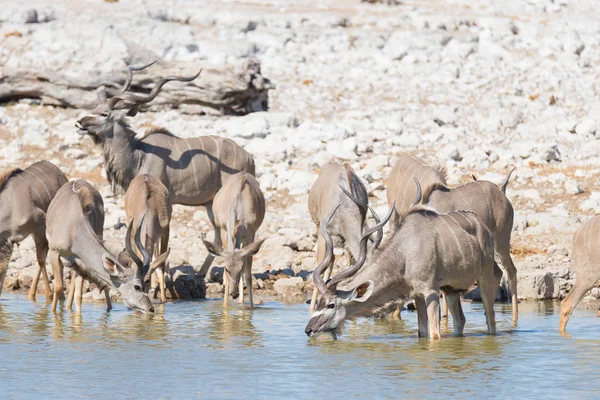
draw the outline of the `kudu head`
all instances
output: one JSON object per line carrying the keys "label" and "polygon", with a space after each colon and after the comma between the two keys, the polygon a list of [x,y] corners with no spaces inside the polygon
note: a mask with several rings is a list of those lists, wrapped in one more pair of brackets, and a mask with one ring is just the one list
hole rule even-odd
{"label": "kudu head", "polygon": [[228,249],[226,251],[221,245],[205,240],[202,241],[211,255],[218,257],[223,257],[224,261],[224,272],[227,276],[229,280],[229,292],[224,295],[231,295],[234,300],[239,297],[239,283],[243,272],[246,259],[255,255],[260,249],[265,239],[261,239],[253,242],[240,249],[236,249],[233,243],[229,243]]}
{"label": "kudu head", "polygon": [[327,230],[328,224],[340,205],[339,203],[326,218],[320,223],[320,232],[326,243],[326,254],[324,259],[315,269],[312,275],[314,284],[321,294],[314,312],[305,329],[305,333],[310,337],[319,335],[324,332],[330,332],[335,339],[342,331],[345,320],[355,314],[357,309],[372,295],[375,284],[372,280],[362,282],[349,290],[338,290],[337,287],[340,282],[355,275],[365,263],[367,256],[367,242],[372,234],[383,228],[390,218],[394,209],[394,203],[382,221],[377,217],[378,222],[375,226],[365,229],[360,240],[360,251],[358,259],[355,264],[339,273],[327,282],[324,282],[321,276],[322,272],[334,262],[333,242]]}
{"label": "kudu head", "polygon": [[104,144],[123,132],[126,127],[125,116],[135,116],[139,110],[141,106],[151,101],[155,98],[166,83],[171,81],[190,82],[197,78],[202,70],[200,70],[196,75],[188,77],[172,76],[168,76],[158,81],[158,82],[149,94],[145,94],[127,93],[131,85],[133,77],[133,71],[140,71],[153,65],[156,61],[140,66],[128,66],[127,71],[127,78],[124,84],[116,94],[114,90],[108,91],[103,87],[99,88],[97,92],[99,100],[98,106],[93,110],[91,115],[86,116],[77,121],[76,125],[81,135],[87,135],[93,140],[95,144]]}
{"label": "kudu head", "polygon": [[129,224],[127,234],[125,240],[125,249],[119,255],[119,260],[122,264],[127,266],[135,271],[135,275],[136,285],[141,286],[142,290],[147,294],[150,284],[151,276],[155,269],[166,261],[170,253],[170,248],[153,260],[151,254],[148,253],[141,241],[141,237],[142,225],[145,218],[145,214],[140,220],[136,229],[134,237],[135,246],[139,251],[142,256],[140,260],[131,243],[131,237],[133,221]]}

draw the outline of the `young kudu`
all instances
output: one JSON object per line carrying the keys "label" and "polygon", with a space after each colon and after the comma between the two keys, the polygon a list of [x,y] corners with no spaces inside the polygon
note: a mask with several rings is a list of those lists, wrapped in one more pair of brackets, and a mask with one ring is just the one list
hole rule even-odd
{"label": "young kudu", "polygon": [[[424,203],[438,212],[444,213],[456,210],[468,210],[474,212],[485,224],[493,234],[495,249],[507,273],[512,297],[512,314],[514,323],[518,320],[517,271],[510,254],[510,242],[514,216],[514,210],[511,203],[506,196],[506,191],[512,171],[511,169],[500,187],[489,181],[478,180],[453,188],[448,188],[442,180],[436,182],[430,181],[427,192],[423,195]],[[401,195],[406,191],[405,186],[414,186],[406,176],[411,173],[407,168],[413,168],[422,174],[434,175],[439,172],[439,168],[433,167],[418,159],[404,156],[398,161],[391,174],[389,181],[395,184],[388,187],[387,192],[388,202],[396,201],[396,210],[403,210],[397,206],[402,202],[406,203],[406,199]],[[412,159],[408,162],[402,160],[406,158]]]}
{"label": "young kudu", "polygon": [[[340,163],[334,160],[323,166],[317,179],[309,191],[308,200],[308,208],[312,219],[318,228],[320,224],[334,207],[339,204],[340,210],[332,220],[329,230],[338,242],[344,243],[353,259],[357,259],[359,254],[360,240],[365,222],[368,204],[368,194],[365,187],[351,167],[349,163]],[[325,256],[325,239],[319,235],[317,241],[317,263],[321,262]],[[318,291],[315,286],[310,305],[310,312],[314,311],[315,304]],[[333,268],[333,262],[325,272],[325,282],[329,277]],[[380,231],[373,247],[379,246],[382,236]],[[348,190],[351,196],[346,196],[342,190]]]}
{"label": "young kudu", "polygon": [[254,176],[245,172],[239,172],[228,180],[215,196],[213,206],[216,223],[223,235],[222,242],[228,247],[224,248],[219,244],[204,240],[205,245],[209,252],[215,256],[225,257],[225,265],[224,280],[225,286],[224,305],[227,306],[229,294],[235,299],[239,297],[239,303],[243,303],[243,286],[242,273],[247,287],[250,306],[253,307],[252,286],[252,258],[259,250],[265,239],[255,241],[256,232],[262,223],[265,215],[265,199],[258,182]]}
{"label": "young kudu", "polygon": [[[120,294],[124,303],[132,309],[148,313],[154,311],[149,298],[143,290],[143,270],[142,265],[132,268],[124,267],[102,244],[102,234],[104,219],[104,207],[102,197],[91,184],[83,180],[76,180],[65,184],[59,190],[48,208],[46,230],[54,276],[54,295],[52,310],[56,312],[56,305],[63,292],[63,265],[60,257],[65,258],[74,268],[79,275],[79,288],[84,277],[96,284],[100,290],[114,289]],[[76,293],[76,307],[78,314],[81,309],[81,293]]]}
{"label": "young kudu", "polygon": [[[381,223],[365,232],[361,238],[359,259],[353,266],[333,277],[329,282],[325,283],[318,272],[313,274],[314,283],[321,293],[316,312],[312,316],[305,330],[309,337],[328,331],[335,337],[342,332],[344,321],[353,317],[370,315],[372,311],[392,301],[402,298],[414,298],[417,306],[419,329],[419,336],[428,336],[432,339],[440,339],[439,293],[441,289],[445,290],[454,323],[454,334],[461,335],[464,328],[465,319],[460,302],[460,293],[470,288],[475,281],[479,282],[486,315],[489,335],[495,333],[494,301],[502,273],[494,264],[493,238],[491,232],[473,212],[457,211],[441,214],[421,205],[421,190],[417,183],[417,198],[393,235],[372,255],[371,264],[368,268],[361,268],[365,262],[368,236],[387,221],[393,212],[393,207]],[[336,209],[321,224],[321,232],[326,242],[326,258],[314,269],[320,273],[333,259],[333,244],[326,228]],[[340,290],[339,286],[349,290]]]}
{"label": "young kudu", "polygon": [[[172,203],[193,206],[205,206],[210,220],[215,232],[215,242],[220,245],[221,233],[214,220],[212,202],[217,192],[232,174],[242,171],[255,175],[255,164],[252,156],[231,139],[214,136],[205,136],[189,138],[180,138],[164,129],[152,129],[139,139],[124,118],[135,115],[141,106],[151,101],[156,97],[163,85],[170,81],[190,82],[200,74],[189,77],[169,76],[159,81],[150,94],[125,93],[131,80],[131,70],[143,69],[147,66],[128,68],[128,79],[120,93],[108,98],[110,94],[100,91],[100,104],[95,111],[96,115],[86,116],[77,122],[80,133],[87,135],[102,149],[107,177],[114,191],[126,191],[135,175],[146,174],[157,177],[167,188],[172,197]],[[210,253],[201,269],[201,273],[205,275],[213,259]]]}
{"label": "young kudu", "polygon": [[561,303],[560,308],[560,318],[559,331],[564,332],[569,319],[573,311],[581,299],[596,283],[600,278],[600,216],[598,215],[593,217],[582,226],[574,235],[573,242],[572,258],[574,267],[574,272],[577,274],[575,283],[570,292]]}
{"label": "young kudu", "polygon": [[[140,236],[140,231],[145,232],[143,244],[137,246],[143,258],[144,269],[148,270],[144,278],[145,288],[149,288],[152,273],[156,270],[162,303],[166,301],[165,284],[166,260],[169,254],[169,228],[172,211],[171,197],[168,190],[159,179],[150,175],[145,174],[136,176],[132,181],[125,196],[125,210],[129,226],[141,226],[135,232],[131,232],[126,239],[130,243],[135,238],[131,237],[136,235]],[[130,252],[125,252],[122,256],[127,256]],[[157,258],[152,261],[153,256]],[[136,260],[128,260],[136,262]]]}
{"label": "young kudu", "polygon": [[35,299],[40,274],[42,275],[48,300],[52,295],[46,269],[46,258],[48,251],[48,243],[46,239],[46,214],[50,203],[62,185],[67,182],[66,176],[53,164],[47,161],[39,161],[24,169],[12,169],[0,174],[0,295],[2,289],[12,251],[13,245],[19,243],[31,234],[35,243],[38,265],[29,294],[30,299]]}

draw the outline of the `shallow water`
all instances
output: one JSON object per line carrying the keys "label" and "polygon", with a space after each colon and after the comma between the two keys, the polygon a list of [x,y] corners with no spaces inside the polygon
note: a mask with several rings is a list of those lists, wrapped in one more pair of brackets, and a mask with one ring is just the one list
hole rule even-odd
{"label": "shallow water", "polygon": [[600,387],[600,321],[595,311],[577,310],[569,323],[569,337],[561,337],[558,332],[558,303],[521,303],[519,325],[512,328],[510,305],[496,304],[498,336],[486,336],[482,304],[463,303],[467,320],[464,337],[452,337],[448,329],[440,343],[417,338],[416,313],[404,312],[402,321],[377,321],[362,319],[348,325],[346,333],[336,342],[324,336],[308,340],[303,331],[308,318],[308,305],[285,305],[273,302],[258,306],[254,311],[235,305],[225,312],[220,300],[169,303],[157,306],[154,316],[130,312],[120,303],[108,314],[101,305],[84,304],[82,318],[63,310],[54,316],[43,303],[32,303],[24,295],[4,293],[0,299],[0,398],[209,398],[346,398],[350,397],[399,398],[467,397],[483,395],[506,398],[564,398],[597,395]]}

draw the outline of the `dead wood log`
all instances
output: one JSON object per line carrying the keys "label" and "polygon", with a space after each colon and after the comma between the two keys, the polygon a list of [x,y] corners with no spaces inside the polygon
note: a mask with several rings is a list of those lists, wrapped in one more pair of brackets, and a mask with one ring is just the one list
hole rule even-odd
{"label": "dead wood log", "polygon": [[[176,108],[184,104],[191,104],[211,108],[222,114],[240,115],[258,111],[268,111],[268,92],[272,87],[270,81],[261,75],[259,60],[250,59],[242,72],[236,72],[229,70],[203,69],[199,78],[188,84],[168,83],[153,102],[146,108],[155,109]],[[96,75],[69,77],[58,71],[5,70],[0,71],[0,104],[25,98],[40,99],[42,103],[72,108],[91,109],[98,105],[96,90],[103,85],[109,93],[113,90],[118,90],[125,80],[126,75],[124,70]],[[135,75],[130,91],[134,92],[149,93],[157,81],[166,75],[190,75],[198,65],[174,68],[164,68],[154,67]]]}

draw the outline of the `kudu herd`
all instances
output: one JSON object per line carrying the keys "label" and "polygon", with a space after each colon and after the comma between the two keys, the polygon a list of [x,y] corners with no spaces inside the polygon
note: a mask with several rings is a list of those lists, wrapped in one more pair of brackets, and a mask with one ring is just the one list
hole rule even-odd
{"label": "kudu herd", "polygon": [[[118,89],[101,87],[98,91],[99,104],[94,111],[76,122],[78,130],[101,148],[107,178],[115,194],[126,192],[124,204],[127,221],[124,251],[114,256],[103,243],[104,201],[92,184],[82,179],[69,180],[55,165],[43,160],[23,169],[11,169],[0,175],[0,294],[14,246],[31,234],[34,240],[38,264],[29,295],[34,300],[40,274],[54,312],[63,296],[63,265],[70,266],[72,273],[67,309],[74,300],[77,313],[81,312],[83,280],[88,279],[104,292],[108,310],[111,306],[110,290],[118,294],[127,307],[145,313],[155,312],[149,293],[152,288],[162,303],[167,301],[167,280],[171,280],[168,261],[173,205],[204,206],[215,233],[214,241],[202,240],[209,253],[199,272],[204,277],[215,257],[223,257],[224,305],[228,305],[229,295],[243,304],[245,284],[250,307],[254,306],[252,287],[252,260],[266,239],[257,239],[257,233],[266,215],[266,201],[255,174],[254,157],[231,139],[215,136],[179,137],[160,127],[138,135],[131,127],[126,117],[134,117],[144,105],[152,101],[168,81],[191,82],[199,76],[165,76],[146,94],[130,92],[134,72],[148,68],[155,63],[127,68],[124,84]],[[415,300],[419,336],[440,340],[440,296],[444,294],[456,335],[462,335],[466,321],[461,304],[461,294],[477,285],[480,289],[489,335],[496,332],[494,304],[503,272],[495,262],[495,254],[506,271],[512,296],[512,317],[515,324],[518,318],[517,273],[509,251],[515,210],[505,194],[512,170],[500,186],[480,179],[454,188],[447,185],[445,169],[408,155],[400,156],[387,181],[388,214],[381,219],[370,205],[367,189],[349,163],[332,161],[323,166],[308,195],[308,211],[317,228],[317,264],[312,274],[314,290],[310,303],[311,316],[304,333],[312,337],[328,331],[335,338],[343,331],[345,320],[368,315],[388,304]],[[596,245],[600,235],[600,217],[594,217],[574,235],[573,254],[577,282],[561,305],[560,330],[564,332],[568,319],[580,299],[600,279],[600,251]],[[349,266],[331,277],[335,265],[334,245],[346,246]],[[53,291],[45,268],[48,252],[52,267]],[[383,228],[389,222],[389,237],[383,242]],[[376,223],[371,227],[366,223],[369,210]]]}

